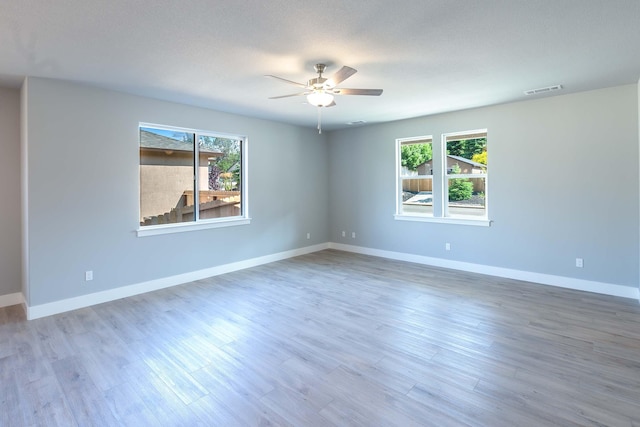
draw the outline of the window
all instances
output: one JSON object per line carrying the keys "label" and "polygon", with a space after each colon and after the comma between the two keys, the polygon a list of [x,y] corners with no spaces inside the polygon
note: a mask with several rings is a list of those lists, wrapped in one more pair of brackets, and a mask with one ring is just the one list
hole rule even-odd
{"label": "window", "polygon": [[399,177],[401,192],[401,200],[398,213],[408,215],[412,215],[433,216],[433,145],[431,136],[405,139],[399,141],[400,173]]}
{"label": "window", "polygon": [[487,145],[486,130],[481,131],[449,134],[443,135],[443,142],[446,154],[445,160],[446,170],[445,196],[444,217],[487,218],[486,203],[487,159]]}
{"label": "window", "polygon": [[441,144],[433,144],[432,136],[397,139],[397,202],[396,219],[425,221],[448,222],[463,224],[489,225],[487,206],[487,130],[479,130],[441,134]]}
{"label": "window", "polygon": [[193,225],[208,226],[236,225],[240,222],[247,223],[245,166],[246,162],[246,138],[201,131],[152,125],[141,124],[139,130],[140,174],[140,228],[137,235],[159,234],[151,231],[170,232],[191,229]]}

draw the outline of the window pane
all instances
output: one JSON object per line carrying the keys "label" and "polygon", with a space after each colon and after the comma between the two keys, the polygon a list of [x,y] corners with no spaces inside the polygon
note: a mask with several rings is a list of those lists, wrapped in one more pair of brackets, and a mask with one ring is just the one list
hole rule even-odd
{"label": "window pane", "polygon": [[408,141],[402,141],[400,144],[400,163],[399,168],[402,184],[402,200],[400,214],[433,216],[433,181],[431,177],[433,173],[432,142],[430,136],[423,139],[416,139]]}
{"label": "window pane", "polygon": [[433,180],[430,178],[422,178],[418,179],[402,179],[402,210],[399,214],[418,215],[433,216]]}
{"label": "window pane", "polygon": [[[486,131],[476,131],[476,132],[459,135],[447,135],[446,140],[446,170],[448,185],[447,210],[447,216],[486,217],[486,177],[488,172],[487,161],[487,136]],[[470,177],[478,174],[478,178]],[[457,177],[455,175],[465,175]]]}
{"label": "window pane", "polygon": [[423,140],[402,142],[400,146],[401,154],[400,152],[401,171],[400,175],[404,176],[419,175],[433,175],[432,168],[433,164],[432,155],[432,144],[431,139],[425,139]]}
{"label": "window pane", "polygon": [[468,136],[462,135],[453,140],[449,140],[447,136],[446,148],[447,156],[447,174],[461,174],[486,173],[487,169],[487,139],[485,133],[483,137],[477,138],[478,134],[470,135],[476,138],[467,138]]}
{"label": "window pane", "polygon": [[448,178],[448,203],[447,208],[448,216],[486,217],[486,179],[483,177],[479,178]]}
{"label": "window pane", "polygon": [[242,141],[238,139],[201,135],[199,139],[199,219],[206,219],[242,216]]}
{"label": "window pane", "polygon": [[194,133],[140,127],[140,225],[152,225],[194,221],[193,205],[189,206],[188,194],[193,194],[194,182]]}

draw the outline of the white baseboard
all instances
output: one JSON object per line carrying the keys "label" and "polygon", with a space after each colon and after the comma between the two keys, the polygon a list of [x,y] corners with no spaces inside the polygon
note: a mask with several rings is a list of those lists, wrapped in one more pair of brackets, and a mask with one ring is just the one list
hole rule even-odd
{"label": "white baseboard", "polygon": [[19,292],[17,293],[8,294],[4,295],[0,295],[0,308],[14,305],[23,304],[24,302],[23,294]]}
{"label": "white baseboard", "polygon": [[640,300],[640,293],[638,287],[632,287],[580,279],[511,269],[430,257],[405,253],[388,251],[337,243],[329,243],[329,248],[350,252],[404,261],[445,268],[506,278],[571,289]]}
{"label": "white baseboard", "polygon": [[33,306],[27,306],[27,318],[30,320],[61,313],[123,298],[157,290],[240,270],[290,258],[315,252],[329,248],[329,243],[325,243],[278,253],[241,261],[168,277],[158,279],[76,297]]}
{"label": "white baseboard", "polygon": [[[136,295],[236,271],[327,249],[333,249],[403,261],[488,275],[530,282],[639,300],[640,294],[638,288],[572,278],[476,264],[417,255],[335,243],[325,243],[278,253],[218,266],[196,271],[158,279],[76,297],[33,306],[26,306],[27,318],[31,320]],[[23,295],[19,293],[0,296],[0,307],[24,303]]]}

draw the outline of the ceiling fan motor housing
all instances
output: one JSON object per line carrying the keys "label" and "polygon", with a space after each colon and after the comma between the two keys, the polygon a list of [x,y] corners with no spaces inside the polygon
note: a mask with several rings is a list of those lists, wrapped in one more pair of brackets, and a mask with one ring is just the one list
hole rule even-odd
{"label": "ceiling fan motor housing", "polygon": [[316,72],[320,74],[324,73],[325,69],[326,69],[326,65],[321,63],[317,63],[319,64],[315,64],[314,68]]}
{"label": "ceiling fan motor housing", "polygon": [[318,89],[323,87],[325,82],[327,81],[327,79],[322,77],[316,77],[318,78],[309,79],[307,83],[308,87],[312,87]]}
{"label": "ceiling fan motor housing", "polygon": [[319,64],[315,64],[314,68],[317,73],[318,73],[318,77],[313,79],[308,80],[308,83],[307,83],[310,88],[313,87],[314,89],[318,89],[322,88],[327,80],[327,79],[322,77],[322,75],[326,69],[326,65],[321,63],[317,63]]}

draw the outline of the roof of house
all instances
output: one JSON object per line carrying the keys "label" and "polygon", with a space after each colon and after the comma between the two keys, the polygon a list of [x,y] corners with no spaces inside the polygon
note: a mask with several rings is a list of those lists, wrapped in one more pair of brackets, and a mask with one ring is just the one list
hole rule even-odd
{"label": "roof of house", "polygon": [[462,161],[463,162],[479,168],[485,168],[488,166],[487,165],[459,156],[451,155],[447,155],[447,157],[451,158],[458,161]]}
{"label": "roof of house", "polygon": [[[447,157],[461,162],[466,163],[474,167],[487,169],[487,165],[459,156],[451,155],[447,155]],[[433,159],[432,159],[425,162],[420,165],[431,163]]]}
{"label": "roof of house", "polygon": [[[185,144],[184,142],[179,140],[144,130],[145,129],[140,129],[140,147],[143,148],[168,151],[193,151],[190,145]],[[204,147],[200,147],[199,152],[205,154],[221,156],[223,154],[218,151],[212,150]]]}

